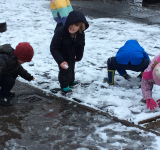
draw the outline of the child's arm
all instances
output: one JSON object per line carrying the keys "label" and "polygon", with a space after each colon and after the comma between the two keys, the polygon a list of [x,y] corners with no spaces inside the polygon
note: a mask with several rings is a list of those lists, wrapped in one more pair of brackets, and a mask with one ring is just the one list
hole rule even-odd
{"label": "child's arm", "polygon": [[76,52],[76,61],[80,61],[82,59],[84,51],[85,41],[85,34],[83,31],[80,35],[79,33],[76,38],[78,39],[76,39],[78,43],[78,46]]}
{"label": "child's arm", "polygon": [[18,69],[18,75],[19,75],[26,80],[30,81],[34,79],[34,78],[31,74],[26,71],[28,70],[25,70],[20,64],[20,67]]}
{"label": "child's arm", "polygon": [[156,102],[153,100],[152,95],[152,90],[154,82],[152,72],[154,68],[158,61],[159,63],[160,61],[160,55],[157,55],[151,62],[145,71],[144,71],[142,80],[141,84],[141,88],[143,96],[143,97],[146,101],[147,107],[148,108],[151,110],[154,110],[157,106]]}
{"label": "child's arm", "polygon": [[145,80],[143,79],[141,83],[141,85],[143,96],[146,101],[147,110],[148,109],[153,110],[157,107],[157,103],[155,101],[152,97],[152,90],[154,82],[152,78],[152,80]]}
{"label": "child's arm", "polygon": [[61,49],[63,37],[63,33],[61,32],[64,32],[60,29],[58,30],[57,31],[54,35],[52,39],[50,47],[50,51],[53,57],[57,63],[57,64],[61,65],[60,64],[64,61],[60,51]]}
{"label": "child's arm", "polygon": [[84,46],[79,47],[76,51],[76,57],[75,61],[80,61],[82,59],[84,50]]}
{"label": "child's arm", "polygon": [[153,86],[154,82],[153,84],[153,79],[148,80],[142,79],[141,85],[141,89],[142,91],[143,97],[145,100],[150,99],[152,99],[152,90]]}

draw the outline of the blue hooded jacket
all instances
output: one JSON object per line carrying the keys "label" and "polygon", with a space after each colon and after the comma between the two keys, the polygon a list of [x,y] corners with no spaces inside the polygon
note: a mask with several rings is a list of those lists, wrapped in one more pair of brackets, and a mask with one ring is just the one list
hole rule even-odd
{"label": "blue hooded jacket", "polygon": [[149,56],[148,55],[144,50],[139,44],[137,41],[138,40],[128,40],[123,47],[120,48],[116,55],[116,59],[117,63],[122,64],[128,64],[129,62],[133,65],[139,65],[142,61],[142,59],[149,59]]}

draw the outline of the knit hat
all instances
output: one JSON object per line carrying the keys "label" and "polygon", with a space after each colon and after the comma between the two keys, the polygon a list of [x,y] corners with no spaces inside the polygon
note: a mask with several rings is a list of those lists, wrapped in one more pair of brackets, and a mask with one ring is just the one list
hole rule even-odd
{"label": "knit hat", "polygon": [[152,73],[153,77],[153,79],[155,83],[156,84],[160,86],[160,63],[158,63],[154,68]]}
{"label": "knit hat", "polygon": [[30,62],[31,61],[34,54],[33,48],[32,47],[29,43],[25,42],[21,42],[23,43],[20,43],[17,45],[15,51],[14,49],[14,53],[18,59],[24,62]]}

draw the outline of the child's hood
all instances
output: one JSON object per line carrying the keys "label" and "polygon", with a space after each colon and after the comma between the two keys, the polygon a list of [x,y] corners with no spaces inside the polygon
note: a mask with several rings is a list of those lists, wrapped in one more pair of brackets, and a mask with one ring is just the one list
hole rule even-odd
{"label": "child's hood", "polygon": [[125,45],[132,44],[139,46],[140,46],[137,40],[132,39],[127,41],[126,41]]}
{"label": "child's hood", "polygon": [[66,30],[68,30],[68,28],[71,24],[75,23],[82,22],[85,24],[85,31],[89,26],[89,25],[83,13],[79,11],[74,11],[70,12],[67,18],[64,28]]}

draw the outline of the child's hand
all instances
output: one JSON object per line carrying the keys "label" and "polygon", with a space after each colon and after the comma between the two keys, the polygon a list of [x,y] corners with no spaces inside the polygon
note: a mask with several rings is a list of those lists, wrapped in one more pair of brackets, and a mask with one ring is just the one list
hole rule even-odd
{"label": "child's hand", "polygon": [[64,63],[63,61],[60,65],[63,69],[67,69],[68,67],[68,63],[64,61]]}
{"label": "child's hand", "polygon": [[33,76],[32,80],[36,79],[34,78]]}
{"label": "child's hand", "polygon": [[147,99],[146,101],[147,109],[154,110],[157,106],[156,102],[152,99]]}

